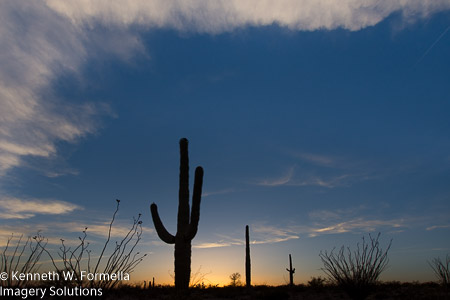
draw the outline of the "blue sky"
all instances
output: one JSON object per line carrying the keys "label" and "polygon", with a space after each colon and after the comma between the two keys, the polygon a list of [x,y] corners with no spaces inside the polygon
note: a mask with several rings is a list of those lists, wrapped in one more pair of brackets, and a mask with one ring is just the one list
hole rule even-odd
{"label": "blue sky", "polygon": [[0,233],[4,242],[11,233],[32,235],[39,229],[49,240],[49,247],[57,247],[60,238],[75,241],[86,225],[94,252],[101,243],[118,198],[122,200],[114,236],[118,239],[138,213],[142,213],[144,232],[140,250],[150,254],[133,275],[135,280],[156,277],[157,282],[170,282],[173,268],[173,246],[161,243],[154,231],[148,206],[154,201],[166,226],[173,234],[176,228],[178,172],[178,141],[182,136],[190,140],[191,173],[198,164],[205,168],[199,230],[194,242],[192,269],[200,269],[210,283],[227,283],[232,272],[244,273],[244,225],[250,225],[254,283],[286,284],[289,252],[293,257],[297,283],[322,274],[319,251],[357,243],[363,235],[380,233],[383,246],[393,239],[389,266],[382,278],[386,280],[435,280],[427,261],[449,253],[450,209],[449,205],[450,155],[450,84],[450,1],[296,1],[180,2],[148,1],[110,2],[83,1],[63,2],[49,0],[40,2],[4,1],[0,5],[0,59],[2,67],[0,71]]}

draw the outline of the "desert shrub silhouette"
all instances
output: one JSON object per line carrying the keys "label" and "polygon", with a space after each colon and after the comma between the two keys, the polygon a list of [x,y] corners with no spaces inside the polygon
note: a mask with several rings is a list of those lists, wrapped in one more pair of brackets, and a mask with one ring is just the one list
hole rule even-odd
{"label": "desert shrub silhouette", "polygon": [[[82,231],[83,235],[79,239],[79,243],[74,247],[70,247],[66,246],[65,240],[61,239],[61,245],[57,254],[59,256],[58,260],[42,243],[42,238],[38,239],[38,244],[41,248],[49,256],[53,266],[58,273],[69,272],[73,272],[73,283],[87,287],[92,287],[106,289],[111,289],[121,282],[120,280],[91,280],[83,282],[81,275],[82,270],[88,273],[101,273],[110,274],[123,272],[124,273],[132,273],[136,267],[144,258],[148,254],[144,254],[134,251],[141,240],[142,230],[142,221],[140,220],[141,214],[134,218],[131,226],[129,230],[123,238],[115,243],[110,254],[107,254],[108,245],[111,240],[111,235],[114,221],[119,210],[120,200],[116,199],[116,208],[111,220],[107,234],[107,238],[103,245],[102,251],[97,259],[92,259],[89,244],[86,239],[88,226]],[[62,283],[67,286],[67,281]]]}
{"label": "desert shrub silhouette", "polygon": [[375,286],[377,284],[379,275],[383,272],[387,265],[388,261],[387,255],[392,243],[392,239],[384,252],[380,246],[379,242],[380,232],[375,239],[369,234],[370,241],[366,241],[364,237],[362,239],[362,244],[358,243],[356,248],[353,252],[349,247],[342,246],[340,250],[336,253],[334,248],[331,252],[321,251],[319,255],[324,265],[322,269],[333,283],[340,287],[354,300],[362,300],[366,298],[372,293]]}
{"label": "desert shrub silhouette", "polygon": [[[13,233],[7,240],[5,245],[0,252],[0,272],[6,274],[11,274],[17,270],[19,274],[32,273],[37,272],[39,261],[44,251],[40,244],[44,246],[48,243],[46,241],[39,233],[36,236],[28,238],[24,240],[22,235],[15,237]],[[29,280],[26,279],[22,280],[13,280],[12,276],[8,276],[8,278],[0,280],[0,287],[19,288],[27,286]]]}
{"label": "desert shrub silhouette", "polygon": [[323,288],[325,286],[326,280],[327,279],[320,277],[322,276],[317,276],[319,277],[311,277],[311,278],[307,283],[309,287],[314,288]]}
{"label": "desert shrub silhouette", "polygon": [[199,266],[197,270],[195,272],[191,272],[189,287],[194,288],[204,288],[208,285],[205,284],[205,281],[210,283],[211,284],[209,280],[207,278],[208,275],[212,273],[211,271],[207,272],[203,272],[202,270],[202,266]]}
{"label": "desert shrub silhouette", "polygon": [[239,286],[241,286],[241,280],[240,282],[241,276],[241,274],[237,272],[233,273],[229,276],[229,277],[231,281],[230,284],[230,286],[234,287]]}
{"label": "desert shrub silhouette", "polygon": [[191,242],[197,233],[200,211],[200,207],[203,177],[203,167],[197,167],[195,171],[195,175],[193,193],[192,210],[190,214],[189,199],[189,169],[188,146],[188,139],[182,138],[179,143],[180,149],[180,164],[179,187],[179,197],[177,227],[177,232],[175,236],[169,233],[164,226],[159,216],[156,203],[152,203],[150,208],[154,225],[158,235],[161,240],[169,244],[175,244],[175,287],[179,290],[183,290],[189,287],[191,268]]}
{"label": "desert shrub silhouette", "polygon": [[446,261],[444,261],[439,258],[435,258],[430,262],[428,262],[430,266],[433,270],[440,283],[446,288],[450,288],[450,256],[448,253],[445,260]]}

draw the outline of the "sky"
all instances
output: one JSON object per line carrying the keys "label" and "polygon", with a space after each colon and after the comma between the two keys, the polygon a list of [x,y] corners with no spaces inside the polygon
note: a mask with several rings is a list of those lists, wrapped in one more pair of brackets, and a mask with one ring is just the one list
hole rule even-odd
{"label": "sky", "polygon": [[428,262],[450,253],[450,96],[450,0],[402,0],[194,1],[70,1],[26,1],[0,0],[0,245],[5,245],[9,236],[33,236],[38,231],[48,239],[48,249],[57,253],[61,237],[69,245],[75,245],[85,226],[93,253],[100,253],[118,198],[121,206],[112,231],[112,240],[120,240],[140,213],[144,232],[137,251],[149,254],[130,277],[137,282],[155,277],[156,284],[173,284],[173,246],[160,241],[154,229],[148,206],[154,202],[167,229],[175,235],[178,198],[179,138],[188,138],[191,180],[196,166],[202,166],[205,172],[198,233],[193,241],[192,271],[207,284],[229,284],[232,272],[245,274],[245,225],[250,227],[253,284],[279,285],[288,283],[288,254],[292,254],[296,283],[305,283],[313,277],[324,276],[319,252],[346,245],[354,248],[363,236],[382,234],[379,241],[384,250],[392,239],[388,266],[381,280],[416,281],[436,280]]}

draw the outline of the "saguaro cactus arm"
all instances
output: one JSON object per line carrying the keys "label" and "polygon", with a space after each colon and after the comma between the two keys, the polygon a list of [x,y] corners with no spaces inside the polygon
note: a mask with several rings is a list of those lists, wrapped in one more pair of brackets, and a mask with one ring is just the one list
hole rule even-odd
{"label": "saguaro cactus arm", "polygon": [[292,261],[291,254],[289,254],[289,264],[290,268],[288,268],[290,269],[286,268],[287,271],[291,273],[295,273],[295,268],[292,268]]}
{"label": "saguaro cactus arm", "polygon": [[295,273],[295,268],[294,268],[291,270],[287,268],[285,269],[289,272]]}
{"label": "saguaro cactus arm", "polygon": [[160,239],[166,243],[170,244],[174,244],[175,242],[175,237],[168,232],[163,225],[158,213],[157,206],[155,203],[152,203],[150,209],[151,209],[151,213],[155,228]]}
{"label": "saguaro cactus arm", "polygon": [[188,230],[186,234],[186,239],[191,240],[195,237],[196,233],[197,233],[200,213],[200,206],[202,189],[203,179],[203,167],[197,167],[195,173],[192,207],[190,223],[189,222]]}

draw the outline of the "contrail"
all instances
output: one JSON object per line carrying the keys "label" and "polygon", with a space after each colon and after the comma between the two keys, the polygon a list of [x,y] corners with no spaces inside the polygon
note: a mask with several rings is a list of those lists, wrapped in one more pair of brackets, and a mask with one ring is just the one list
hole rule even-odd
{"label": "contrail", "polygon": [[433,43],[424,53],[420,58],[414,65],[414,67],[421,62],[424,58],[431,50],[440,40],[447,32],[450,28],[450,26],[448,26],[442,33]]}

